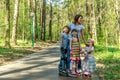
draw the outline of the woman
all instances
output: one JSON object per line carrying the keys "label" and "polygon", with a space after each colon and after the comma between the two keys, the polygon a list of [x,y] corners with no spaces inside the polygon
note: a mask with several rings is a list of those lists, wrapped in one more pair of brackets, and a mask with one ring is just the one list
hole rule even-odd
{"label": "woman", "polygon": [[[83,16],[79,14],[77,14],[74,18],[74,22],[72,22],[69,26],[72,32],[73,29],[76,29],[78,32],[78,38],[82,37],[83,40],[85,45],[87,45],[84,35],[84,26],[82,24]],[[78,69],[81,70],[81,61],[79,61],[78,65]],[[70,70],[70,60],[68,56],[68,67]],[[70,49],[68,55],[69,57],[70,55]],[[71,40],[71,36],[70,34],[70,38]],[[80,72],[80,71],[79,70],[79,72]]]}

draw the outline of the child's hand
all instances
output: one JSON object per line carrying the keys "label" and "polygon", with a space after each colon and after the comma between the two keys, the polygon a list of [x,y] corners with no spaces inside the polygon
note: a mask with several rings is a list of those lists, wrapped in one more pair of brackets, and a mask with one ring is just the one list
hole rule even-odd
{"label": "child's hand", "polygon": [[79,40],[77,38],[73,38],[73,41],[77,42]]}
{"label": "child's hand", "polygon": [[72,50],[70,48],[70,54],[72,54]]}
{"label": "child's hand", "polygon": [[81,47],[80,49],[80,54],[83,54],[84,52]]}
{"label": "child's hand", "polygon": [[82,51],[82,47],[80,47],[80,51]]}
{"label": "child's hand", "polygon": [[80,54],[83,54],[85,52],[82,50],[81,49]]}

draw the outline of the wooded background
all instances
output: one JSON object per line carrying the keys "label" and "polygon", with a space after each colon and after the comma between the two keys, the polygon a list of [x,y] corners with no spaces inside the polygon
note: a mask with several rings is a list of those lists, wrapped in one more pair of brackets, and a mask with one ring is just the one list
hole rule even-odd
{"label": "wooded background", "polygon": [[105,46],[112,46],[116,45],[119,46],[120,44],[120,0],[0,0],[0,46],[10,47],[19,43],[18,40],[20,40],[23,42],[31,42],[32,34],[32,18],[30,15],[32,11],[35,14],[33,18],[34,22],[35,20],[34,29],[34,33],[35,31],[34,38],[35,42],[40,41],[58,41],[59,39],[59,35],[61,31],[63,26],[68,25],[73,21],[75,15],[78,14],[82,14],[84,18],[83,19],[83,24],[85,27],[85,33],[86,41],[88,38],[92,38],[95,40],[96,44],[99,44]]}

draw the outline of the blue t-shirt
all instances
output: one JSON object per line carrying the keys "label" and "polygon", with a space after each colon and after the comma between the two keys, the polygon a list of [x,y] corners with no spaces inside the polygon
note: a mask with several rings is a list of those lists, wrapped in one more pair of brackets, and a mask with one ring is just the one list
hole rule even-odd
{"label": "blue t-shirt", "polygon": [[[73,28],[74,29],[78,30],[78,37],[80,37],[80,31],[84,29],[84,26],[81,24],[76,26],[74,23],[71,23],[69,26],[72,32]],[[70,34],[71,34],[71,33],[70,32]]]}
{"label": "blue t-shirt", "polygon": [[67,49],[69,41],[69,38],[68,40],[69,36],[67,34],[63,33],[61,33],[62,43],[63,45],[60,47],[64,47],[62,48]]}

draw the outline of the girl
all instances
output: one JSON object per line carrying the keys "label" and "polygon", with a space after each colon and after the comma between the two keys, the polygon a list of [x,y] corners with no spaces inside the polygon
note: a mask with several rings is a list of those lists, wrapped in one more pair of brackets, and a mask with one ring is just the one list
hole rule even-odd
{"label": "girl", "polygon": [[[78,32],[78,38],[82,38],[83,41],[85,45],[87,45],[84,35],[84,26],[82,24],[83,16],[79,14],[77,14],[76,16],[75,14],[74,21],[72,23],[71,22],[69,26],[72,32],[73,29],[76,29]],[[79,60],[78,65],[79,73],[81,70],[81,61]],[[68,50],[69,52],[71,51],[69,50]],[[70,38],[71,40],[71,35]],[[68,57],[68,59],[69,59],[69,58]],[[69,62],[68,63],[69,65]]]}
{"label": "girl", "polygon": [[94,72],[96,68],[96,61],[93,54],[94,48],[94,40],[90,39],[88,42],[88,47],[87,45],[85,49],[86,53],[85,65],[86,63],[85,68],[86,72],[83,73],[86,75],[88,74],[89,76],[89,74]]}
{"label": "girl", "polygon": [[79,73],[78,70],[78,63],[80,59],[80,50],[81,52],[80,48],[80,44],[78,36],[78,31],[75,29],[74,28],[71,32],[72,35],[70,36],[72,36],[70,42],[70,57],[71,63],[70,64],[71,70],[71,74],[74,74]]}
{"label": "girl", "polygon": [[67,53],[67,49],[69,45],[68,43],[69,43],[68,35],[70,30],[71,29],[67,26],[65,26],[64,25],[63,30],[61,34],[60,40],[61,40],[60,44],[61,58],[59,66],[60,69],[64,71],[66,69],[67,59],[66,61]]}

